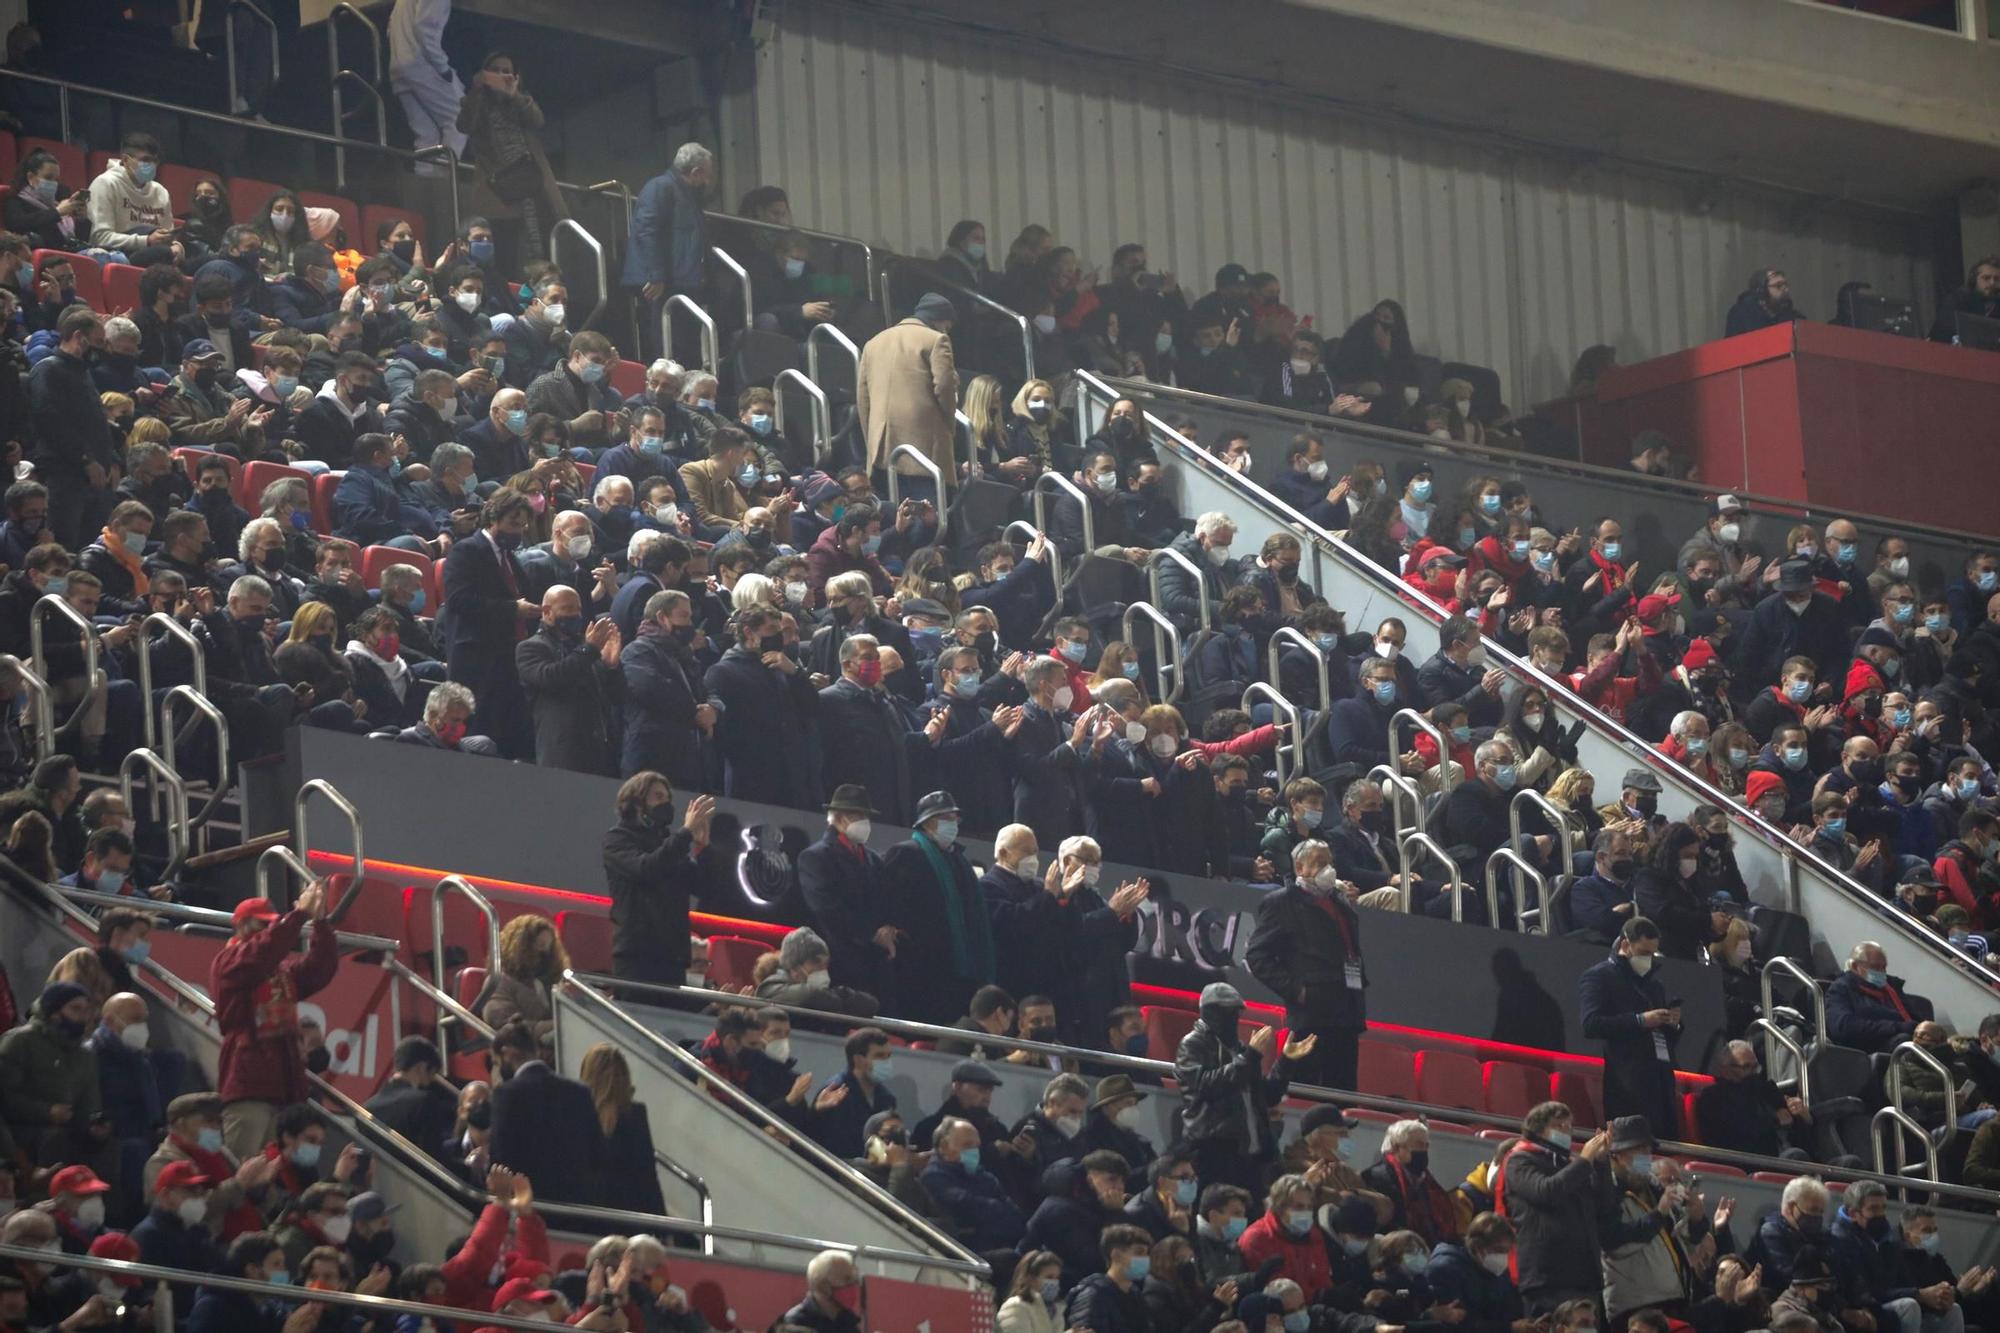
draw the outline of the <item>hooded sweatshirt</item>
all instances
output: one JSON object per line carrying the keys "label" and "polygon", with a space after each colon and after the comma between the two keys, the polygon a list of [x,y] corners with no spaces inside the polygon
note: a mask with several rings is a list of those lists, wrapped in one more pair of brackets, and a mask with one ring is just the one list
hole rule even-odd
{"label": "hooded sweatshirt", "polygon": [[131,177],[122,159],[111,164],[90,186],[89,214],[91,225],[91,246],[130,253],[148,247],[152,231],[173,226],[171,202],[166,187],[156,180],[142,187]]}

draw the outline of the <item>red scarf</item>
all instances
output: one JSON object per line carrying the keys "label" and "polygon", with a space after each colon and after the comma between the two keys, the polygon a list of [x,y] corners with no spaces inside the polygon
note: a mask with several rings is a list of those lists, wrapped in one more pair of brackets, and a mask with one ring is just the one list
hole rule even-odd
{"label": "red scarf", "polygon": [[1615,592],[1624,587],[1628,577],[1625,567],[1604,557],[1598,550],[1592,547],[1589,551],[1590,558],[1603,577],[1602,587],[1607,595]]}
{"label": "red scarf", "polygon": [[[222,1152],[209,1152],[170,1133],[169,1140],[204,1175],[217,1184],[234,1178],[237,1168]],[[263,1228],[263,1219],[255,1204],[246,1199],[224,1215],[220,1238],[225,1242]]]}
{"label": "red scarf", "polygon": [[1398,1190],[1404,1201],[1405,1217],[1410,1229],[1417,1232],[1433,1245],[1458,1238],[1454,1219],[1449,1226],[1436,1213],[1437,1198],[1432,1192],[1443,1193],[1427,1174],[1412,1183],[1403,1165],[1391,1154],[1385,1154],[1384,1160],[1396,1178]]}
{"label": "red scarf", "polygon": [[1912,1021],[1911,1016],[1900,996],[1892,986],[1886,984],[1878,990],[1863,983],[1856,988],[1863,994],[1880,1002],[1885,1002],[1892,1006],[1904,1021]]}

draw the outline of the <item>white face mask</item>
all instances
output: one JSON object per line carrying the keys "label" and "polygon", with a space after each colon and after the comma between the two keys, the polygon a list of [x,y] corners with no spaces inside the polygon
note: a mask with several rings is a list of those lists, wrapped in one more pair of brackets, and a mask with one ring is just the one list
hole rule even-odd
{"label": "white face mask", "polygon": [[1148,743],[1151,752],[1162,759],[1172,757],[1178,750],[1177,738],[1170,734],[1162,733],[1152,737]]}
{"label": "white face mask", "polygon": [[1339,882],[1337,872],[1333,867],[1329,866],[1323,868],[1316,873],[1311,882],[1311,887],[1317,892],[1323,895],[1330,894],[1337,890]]}
{"label": "white face mask", "polygon": [[1084,1125],[1084,1118],[1081,1114],[1055,1118],[1052,1123],[1057,1130],[1066,1138],[1073,1138],[1080,1133]]}
{"label": "white face mask", "polygon": [[320,1227],[322,1232],[330,1242],[336,1245],[344,1244],[350,1236],[352,1227],[352,1219],[346,1214],[323,1217]]}
{"label": "white face mask", "polygon": [[1069,709],[1073,701],[1073,689],[1066,684],[1057,688],[1051,700],[1051,709],[1056,712],[1063,712]]}
{"label": "white face mask", "polygon": [[101,1195],[87,1197],[79,1203],[75,1212],[75,1218],[79,1226],[85,1230],[95,1232],[102,1228],[105,1218],[105,1202]]}
{"label": "white face mask", "polygon": [[845,835],[849,840],[858,844],[865,843],[872,832],[872,823],[868,818],[854,819],[848,824]]}
{"label": "white face mask", "polygon": [[205,1222],[208,1208],[207,1198],[200,1196],[191,1196],[182,1200],[176,1209],[176,1214],[183,1223],[190,1226],[200,1225]]}
{"label": "white face mask", "polygon": [[789,1037],[768,1041],[763,1051],[768,1057],[782,1063],[790,1058],[790,1044]]}
{"label": "white face mask", "polygon": [[1087,887],[1093,887],[1099,882],[1102,871],[1101,864],[1086,864],[1081,867],[1083,874],[1083,885]]}
{"label": "white face mask", "polygon": [[1313,367],[1312,361],[1295,357],[1290,359],[1290,367],[1294,375],[1304,375],[1310,373]]}
{"label": "white face mask", "polygon": [[805,981],[805,985],[809,991],[817,992],[827,990],[832,985],[829,971],[822,969],[808,975]]}
{"label": "white face mask", "polygon": [[469,314],[477,311],[482,301],[481,294],[472,292],[461,292],[455,295],[455,302],[461,310]]}
{"label": "white face mask", "polygon": [[1139,1118],[1137,1106],[1129,1106],[1120,1109],[1112,1117],[1113,1122],[1119,1127],[1129,1129],[1133,1128],[1137,1125]]}
{"label": "white face mask", "polygon": [[114,1309],[125,1304],[126,1297],[130,1289],[116,1279],[108,1278],[99,1278],[96,1283],[97,1293],[104,1303]]}
{"label": "white face mask", "polygon": [[565,545],[565,549],[571,560],[580,560],[586,558],[590,553],[592,545],[592,540],[586,533],[569,538]]}
{"label": "white face mask", "polygon": [[544,314],[551,324],[559,326],[564,322],[566,312],[565,307],[561,302],[544,305]]}
{"label": "white face mask", "polygon": [[1126,723],[1124,728],[1126,739],[1131,743],[1136,745],[1144,742],[1146,738],[1146,731],[1143,724],[1134,721]]}
{"label": "white face mask", "polygon": [[1325,459],[1309,463],[1307,474],[1313,481],[1323,481],[1328,476],[1329,466]]}
{"label": "white face mask", "polygon": [[144,1020],[127,1025],[119,1034],[121,1042],[130,1050],[143,1050],[148,1046],[150,1037],[149,1025]]}
{"label": "white face mask", "polygon": [[1377,641],[1376,646],[1377,655],[1387,661],[1395,661],[1400,651],[1399,645],[1389,641]]}
{"label": "white face mask", "polygon": [[1716,533],[1718,540],[1725,544],[1733,544],[1739,540],[1741,533],[1741,528],[1740,524],[1732,522],[1720,525]]}
{"label": "white face mask", "polygon": [[809,592],[808,584],[804,582],[792,581],[785,584],[785,592],[788,602],[802,605],[807,599]]}
{"label": "white face mask", "polygon": [[1652,955],[1630,955],[1629,961],[1635,973],[1642,977],[1650,973],[1654,964],[1654,959]]}
{"label": "white face mask", "polygon": [[1015,873],[1024,879],[1034,880],[1039,874],[1041,867],[1038,855],[1023,856],[1017,863]]}

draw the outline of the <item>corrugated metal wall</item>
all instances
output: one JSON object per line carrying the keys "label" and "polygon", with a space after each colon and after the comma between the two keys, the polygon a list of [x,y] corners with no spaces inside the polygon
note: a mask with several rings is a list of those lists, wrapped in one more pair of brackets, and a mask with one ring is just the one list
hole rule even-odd
{"label": "corrugated metal wall", "polygon": [[1796,231],[1782,206],[1722,184],[1698,213],[1686,184],[1608,165],[1580,173],[1566,157],[1497,150],[1419,129],[1349,117],[1321,104],[1177,85],[1121,63],[1083,60],[956,28],[888,19],[859,8],[820,0],[785,5],[777,37],[761,52],[753,92],[730,106],[722,142],[762,180],[785,185],[800,224],[853,235],[930,256],[960,217],[984,220],[996,258],[1022,224],[1045,223],[1089,265],[1106,263],[1117,243],[1143,240],[1154,266],[1174,270],[1197,296],[1225,261],[1280,274],[1288,303],[1334,335],[1382,296],[1405,302],[1419,350],[1495,366],[1518,405],[1559,393],[1581,348],[1610,341],[1628,363],[1719,336],[1724,312],[1754,265],[1785,267],[1800,306],[1824,319],[1840,283],[1858,278],[1931,306],[1932,273],[1918,223],[1821,211]]}

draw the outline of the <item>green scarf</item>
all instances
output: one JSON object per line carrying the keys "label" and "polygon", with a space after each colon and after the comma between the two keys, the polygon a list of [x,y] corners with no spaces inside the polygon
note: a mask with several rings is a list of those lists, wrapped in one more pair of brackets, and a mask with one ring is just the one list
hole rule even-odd
{"label": "green scarf", "polygon": [[913,833],[913,841],[925,855],[940,886],[950,933],[954,971],[962,978],[981,984],[991,983],[995,974],[994,954],[983,892],[975,880],[972,892],[976,913],[970,937],[953,870],[940,847],[929,835],[919,830]]}

